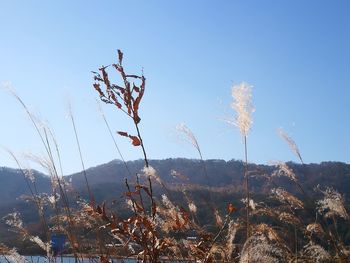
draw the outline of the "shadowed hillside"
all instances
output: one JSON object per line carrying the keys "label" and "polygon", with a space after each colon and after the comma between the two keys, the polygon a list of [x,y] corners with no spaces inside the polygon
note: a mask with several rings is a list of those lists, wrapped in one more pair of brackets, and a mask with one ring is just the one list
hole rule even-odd
{"label": "shadowed hillside", "polygon": [[[156,170],[158,174],[169,187],[182,187],[203,188],[212,187],[212,191],[219,191],[220,189],[232,192],[241,192],[242,186],[243,162],[234,160],[229,161],[219,160],[206,160],[205,163],[208,177],[203,170],[203,166],[199,160],[176,158],[178,159],[152,160],[149,162]],[[126,177],[131,182],[135,181],[135,175],[143,169],[143,160],[130,161],[127,163],[132,175],[129,175],[123,163],[117,159],[111,162],[87,169],[86,171],[89,183],[93,190],[95,196],[100,202],[117,197],[121,194],[126,191],[124,181]],[[323,162],[320,164],[308,164],[304,165],[288,163],[298,177],[304,188],[311,192],[318,185],[326,185],[332,187],[345,195],[347,199],[350,195],[350,165],[338,162]],[[29,195],[30,192],[23,178],[23,174],[17,169],[7,168],[0,168],[0,198],[1,214],[9,210],[2,208],[7,207],[15,208],[23,200],[17,200],[23,195]],[[259,193],[265,192],[266,184],[266,180],[263,180],[264,175],[270,174],[274,167],[267,165],[262,165],[250,164],[250,171],[252,171],[252,192]],[[37,189],[39,193],[44,192],[50,193],[51,189],[50,178],[41,173],[34,171],[34,175]],[[85,182],[83,177],[83,173],[76,173],[66,177],[67,181],[71,180],[73,187],[76,191],[84,196],[86,192]],[[286,178],[282,177],[276,179],[276,184],[298,194],[298,190]]]}

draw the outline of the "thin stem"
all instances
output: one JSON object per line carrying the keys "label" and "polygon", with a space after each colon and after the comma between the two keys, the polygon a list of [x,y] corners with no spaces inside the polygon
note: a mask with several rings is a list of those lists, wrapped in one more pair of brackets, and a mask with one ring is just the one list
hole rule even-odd
{"label": "thin stem", "polygon": [[33,182],[34,190],[34,192],[30,185],[29,180],[26,175],[19,161],[15,155],[9,150],[6,151],[9,153],[16,163],[21,173],[22,174],[28,188],[34,200],[34,202],[37,208],[40,219],[44,228],[47,239],[49,242],[50,238],[49,230],[43,210],[41,208],[41,202],[38,196],[38,192],[37,191],[36,186]]}
{"label": "thin stem", "polygon": [[105,115],[102,110],[101,108],[100,111],[105,124],[112,139],[115,147],[120,157],[123,162],[126,169],[129,175],[131,176],[131,172],[121,152],[118,146],[114,136],[112,132],[108,122]]}
{"label": "thin stem", "polygon": [[[72,218],[68,199],[64,186],[62,186],[61,181],[58,175],[57,169],[55,164],[52,152],[50,142],[45,128],[44,130],[45,140],[46,144],[45,145],[49,159],[50,159],[53,170],[53,175],[56,179],[57,180],[60,191],[67,215],[68,215],[68,232],[72,234],[73,236],[73,229],[74,223]],[[78,249],[76,249],[73,245],[73,253],[75,258],[75,262],[80,262],[78,255],[80,245],[79,244],[77,239]],[[55,143],[56,147],[57,147],[56,150],[58,150],[57,144]],[[52,137],[52,132],[51,135]],[[63,177],[63,172],[62,175]]]}
{"label": "thin stem", "polygon": [[296,263],[298,263],[298,246],[297,231],[296,226],[294,226],[295,242],[295,251]]}
{"label": "thin stem", "polygon": [[204,260],[204,263],[208,262],[210,256],[210,252],[212,249],[214,245],[218,239],[225,228],[230,219],[229,215],[230,214],[226,215],[226,217],[225,221],[223,225],[217,234],[212,241],[210,245],[207,253]]}
{"label": "thin stem", "polygon": [[247,198],[246,207],[246,237],[247,239],[250,237],[250,233],[249,226],[250,228],[249,219],[249,214],[250,196],[249,187],[248,168],[248,161],[247,142],[247,137],[245,134],[244,139],[245,158],[244,172],[245,182],[246,200]]}
{"label": "thin stem", "polygon": [[[135,215],[137,215],[137,211],[135,205],[136,202],[132,196],[131,194],[130,196],[130,200],[132,201],[132,205],[134,212]],[[129,193],[131,193],[131,190],[129,185],[128,182],[127,178],[125,178],[125,183]]]}
{"label": "thin stem", "polygon": [[141,146],[144,157],[145,165],[148,169],[149,165],[149,164],[145,149],[144,145],[140,132],[138,125],[134,119],[134,122],[137,133],[138,137],[140,140],[140,146]]}
{"label": "thin stem", "polygon": [[[143,152],[144,157],[145,165],[148,169],[149,165],[149,164],[146,153],[142,138],[140,132],[137,122],[134,119],[134,123],[136,128],[137,134],[140,140],[140,144]],[[149,175],[148,178],[150,191],[151,205],[151,215],[154,220],[154,218],[156,213],[155,209],[156,211],[153,195],[153,190],[151,178]]]}
{"label": "thin stem", "polygon": [[[45,138],[44,136],[41,132],[37,123],[33,115],[29,110],[25,103],[23,101],[14,91],[10,91],[17,101],[19,102],[26,112],[39,137],[52,164],[53,169],[59,185],[62,196],[65,197],[64,192],[59,179],[54,160],[51,153],[51,148],[50,150],[46,131],[45,134]],[[69,206],[68,202],[66,198],[63,198],[64,201],[66,206],[65,209],[67,213],[69,220],[69,227],[70,229],[72,224],[73,225]],[[77,262],[77,257],[76,250],[73,246],[75,259]],[[81,261],[78,258],[79,262]],[[71,229],[68,230],[71,231]]]}
{"label": "thin stem", "polygon": [[87,175],[84,162],[83,160],[82,153],[79,140],[73,115],[70,111],[70,117],[74,132],[77,145],[80,158],[81,164],[83,169],[83,173],[85,181],[89,196],[91,204],[92,204],[94,208],[95,205],[95,201],[93,196],[88,182]]}

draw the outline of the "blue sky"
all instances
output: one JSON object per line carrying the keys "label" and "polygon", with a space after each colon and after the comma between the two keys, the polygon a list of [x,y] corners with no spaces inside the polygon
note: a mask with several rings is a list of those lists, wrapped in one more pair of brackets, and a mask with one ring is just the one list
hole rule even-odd
{"label": "blue sky", "polygon": [[[33,112],[49,122],[55,133],[61,149],[64,172],[68,174],[81,169],[72,128],[67,117],[67,99],[72,102],[86,166],[94,166],[118,157],[98,112],[95,100],[98,96],[92,87],[93,81],[91,71],[115,62],[117,49],[123,50],[125,67],[131,73],[139,74],[143,68],[147,80],[146,93],[141,106],[141,127],[148,156],[153,159],[176,157],[197,158],[195,150],[176,139],[174,127],[184,121],[196,135],[205,158],[243,159],[242,141],[238,130],[223,123],[220,119],[235,115],[230,108],[231,99],[230,90],[232,85],[245,81],[253,85],[253,99],[255,108],[253,128],[248,138],[250,162],[266,163],[271,160],[298,161],[275,131],[281,127],[295,139],[306,162],[316,162],[332,160],[350,162],[349,118],[350,80],[350,5],[347,1],[150,1],[1,1],[0,32],[0,83],[11,81],[17,92]],[[0,131],[0,145],[11,149],[19,154],[31,152],[37,154],[44,153],[40,142],[20,105],[7,92],[0,90],[0,117],[2,124]],[[124,130],[133,133],[133,128],[125,117],[111,106],[102,105],[113,131]],[[141,149],[131,146],[127,139],[115,137],[126,159],[132,160],[142,158]],[[16,166],[3,150],[0,154],[0,166]]]}

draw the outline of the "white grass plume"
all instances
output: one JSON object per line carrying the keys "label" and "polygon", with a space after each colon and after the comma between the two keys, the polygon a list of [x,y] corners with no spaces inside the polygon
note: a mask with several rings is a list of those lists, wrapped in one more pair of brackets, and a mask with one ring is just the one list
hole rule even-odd
{"label": "white grass plume", "polygon": [[231,106],[236,112],[235,124],[239,129],[243,137],[247,136],[251,128],[253,122],[252,119],[252,114],[255,110],[252,103],[252,86],[244,82],[243,82],[238,85],[233,86],[231,93],[234,101]]}
{"label": "white grass plume", "polygon": [[187,142],[193,146],[199,153],[201,155],[199,144],[193,132],[188,127],[185,123],[181,123],[176,126],[176,131],[178,132],[180,139]]}
{"label": "white grass plume", "polygon": [[282,162],[274,162],[273,165],[277,168],[271,175],[271,177],[279,177],[283,176],[286,177],[295,182],[297,182],[297,179],[295,174],[293,171],[286,163]]}
{"label": "white grass plume", "polygon": [[281,188],[275,188],[271,190],[272,195],[279,201],[282,203],[289,205],[293,208],[296,209],[303,209],[304,207],[304,206],[303,202],[296,197],[291,194],[285,190]]}
{"label": "white grass plume", "polygon": [[311,240],[305,247],[304,245],[303,256],[312,260],[312,262],[319,263],[324,263],[329,262],[331,261],[331,257],[329,253],[322,247],[320,245],[314,244]]}
{"label": "white grass plume", "polygon": [[298,158],[301,162],[303,165],[304,163],[304,162],[302,158],[301,154],[297,145],[293,139],[281,128],[279,128],[278,131],[278,135],[287,142],[287,143],[292,151]]}
{"label": "white grass plume", "polygon": [[320,190],[324,196],[324,198],[316,202],[318,211],[321,214],[325,214],[323,215],[327,218],[331,218],[333,216],[337,216],[346,219],[350,218],[349,217],[344,205],[344,197],[338,192],[334,189],[330,187],[327,187],[325,191]]}
{"label": "white grass plume", "polygon": [[163,185],[163,183],[161,179],[157,173],[157,172],[154,167],[153,167],[150,165],[146,166],[144,166],[144,168],[142,170],[143,173],[146,178],[149,178],[154,180],[160,184]]}
{"label": "white grass plume", "polygon": [[[254,211],[255,209],[256,211],[257,204],[258,203],[254,202],[254,200],[250,198],[249,201],[249,205],[250,209]],[[247,198],[243,198],[242,200],[241,198],[241,202],[246,205],[247,205]]]}
{"label": "white grass plume", "polygon": [[260,234],[255,234],[248,239],[244,244],[239,263],[256,263],[267,262],[272,263],[289,262],[286,260],[289,256],[283,248],[277,243],[272,241],[263,233],[258,233]]}

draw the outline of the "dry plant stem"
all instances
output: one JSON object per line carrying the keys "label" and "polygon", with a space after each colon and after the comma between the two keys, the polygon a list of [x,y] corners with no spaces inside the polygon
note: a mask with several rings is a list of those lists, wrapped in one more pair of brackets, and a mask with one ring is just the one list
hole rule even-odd
{"label": "dry plant stem", "polygon": [[[44,129],[44,136],[46,144],[45,145],[47,152],[48,155],[53,168],[53,175],[57,181],[59,187],[63,202],[65,211],[68,217],[68,232],[71,235],[75,236],[75,234],[73,230],[74,228],[74,223],[71,214],[69,203],[66,192],[64,188],[58,175],[57,169],[55,164],[54,159],[51,148],[51,146],[46,129]],[[76,238],[77,245],[76,249],[73,245],[73,253],[75,260],[75,262],[80,262],[79,256],[78,256],[80,244]],[[52,132],[49,131],[51,136],[54,142],[59,159],[60,160],[58,145],[54,137]],[[63,177],[63,172],[61,164],[61,161],[59,161],[62,175]]]}
{"label": "dry plant stem", "polygon": [[[139,196],[140,200],[141,208],[142,206],[143,211],[146,211],[145,206],[143,200],[143,198],[142,193],[140,189],[138,189]],[[138,186],[140,185],[139,178],[138,174],[136,174],[136,181]]]}
{"label": "dry plant stem", "polygon": [[[320,220],[319,222],[322,227],[322,228],[326,230],[325,233],[327,233],[328,236],[331,241],[334,248],[338,253],[339,251],[337,244],[339,240],[339,238],[337,242],[332,234],[331,230],[330,230],[328,222],[324,222],[324,220]],[[311,216],[313,216],[313,211],[310,211],[310,209],[306,209],[305,207],[305,211]],[[276,188],[279,186],[271,179],[270,181],[275,188]],[[289,207],[291,211],[291,205],[287,200],[286,202],[289,206]],[[300,184],[298,183],[297,183],[303,191],[304,193],[304,191]],[[302,219],[299,218],[299,216],[297,216],[301,222],[302,222]],[[307,198],[309,197],[306,193],[305,196]],[[313,204],[314,202],[314,200],[310,199]],[[294,245],[297,246],[297,245],[298,244]],[[317,211],[316,214],[317,216]],[[296,241],[297,243],[297,238]],[[296,233],[295,234],[296,236]],[[297,247],[296,248],[297,250]],[[297,257],[296,258],[297,260]]]}
{"label": "dry plant stem", "polygon": [[[70,117],[74,132],[77,145],[79,153],[79,155],[83,171],[85,181],[88,192],[91,205],[95,211],[95,199],[90,187],[87,177],[87,175],[84,162],[82,155],[81,146],[80,148],[80,143],[76,127],[74,118],[72,113],[70,110]],[[101,238],[101,234],[100,229],[97,229],[97,238],[99,245],[100,255],[102,256],[103,254],[102,249],[103,251],[103,246],[104,246]]]}
{"label": "dry plant stem", "polygon": [[[206,178],[208,181],[208,182],[210,181],[209,178],[206,165],[204,160],[200,149],[198,145],[198,147],[197,150],[199,154],[201,162],[203,169],[204,174]],[[215,212],[216,209],[213,207],[212,202],[213,204],[212,199],[212,194],[209,188],[208,194],[209,200],[208,204],[211,209]]]}
{"label": "dry plant stem", "polygon": [[[137,213],[137,211],[135,206],[135,202],[136,202],[132,196],[133,195],[130,195],[130,199],[132,202],[132,204],[135,216]],[[129,186],[127,178],[125,178],[125,182],[128,192],[131,192],[130,186]]]}
{"label": "dry plant stem", "polygon": [[5,259],[7,263],[11,263],[7,258],[5,254],[2,254],[2,257]]}
{"label": "dry plant stem", "polygon": [[[140,132],[137,121],[134,119],[133,118],[134,122],[138,137],[140,140],[140,146],[141,146],[144,157],[145,165],[148,169],[149,165],[149,163],[147,157],[144,145]],[[150,195],[151,201],[151,214],[153,220],[154,218],[156,213],[155,209],[155,205],[153,195],[153,190],[151,178],[152,177],[148,176],[149,185],[151,196]]]}
{"label": "dry plant stem", "polygon": [[142,149],[144,157],[145,165],[148,169],[149,165],[148,159],[147,157],[144,145],[140,132],[138,125],[138,123],[133,119],[134,120],[134,124],[137,132],[137,134],[140,140],[140,145]]}
{"label": "dry plant stem", "polygon": [[248,168],[248,161],[247,142],[247,137],[245,134],[244,139],[245,158],[244,172],[245,182],[246,200],[247,198],[246,207],[246,239],[248,240],[249,236],[250,238],[250,234],[249,213],[250,195],[249,187]]}
{"label": "dry plant stem", "polygon": [[94,208],[95,206],[95,200],[90,188],[87,177],[85,166],[82,156],[82,153],[80,145],[79,138],[77,132],[74,118],[72,113],[70,111],[70,118],[73,128],[77,145],[79,153],[81,164],[83,169],[83,173],[85,181],[89,196],[90,200],[91,203]]}
{"label": "dry plant stem", "polygon": [[[334,247],[338,254],[340,251],[340,249],[339,249],[337,244],[340,242],[340,239],[336,229],[335,227],[337,241],[332,234],[330,229],[329,224],[327,221],[325,222],[324,218],[322,218],[323,220],[320,221],[321,226],[326,229],[325,233],[328,233],[328,235],[332,242]],[[308,195],[303,188],[300,183],[296,181],[295,183],[304,195],[309,204],[312,204],[312,207],[315,203],[315,200]],[[298,149],[297,154],[297,155],[302,165],[302,167],[306,167],[306,166]],[[310,214],[311,215],[313,211],[311,212],[310,213],[309,209],[306,209]],[[333,222],[335,222],[334,215],[333,217]]]}
{"label": "dry plant stem", "polygon": [[[47,153],[49,157],[53,167],[54,175],[55,179],[57,180],[60,191],[64,205],[64,208],[66,213],[68,217],[68,231],[71,235],[75,235],[73,230],[74,228],[74,224],[71,213],[69,203],[66,192],[64,188],[58,175],[58,174],[52,153],[50,142],[47,133],[45,129],[44,130],[45,140],[46,144],[45,144],[47,151]],[[79,256],[78,255],[80,246],[77,239],[78,246],[78,250],[73,245],[73,253],[75,260],[75,262],[80,262]],[[58,146],[56,142],[56,140],[54,140],[56,147],[56,149],[59,153],[58,149]],[[62,170],[62,165],[61,168]]]}
{"label": "dry plant stem", "polygon": [[[140,141],[140,146],[141,146],[144,157],[145,165],[148,169],[149,166],[149,163],[144,145],[141,134],[139,129],[137,120],[134,118],[132,118],[137,132],[137,135]],[[151,178],[152,177],[148,176],[148,179],[151,196],[151,215],[153,220],[156,214],[153,195],[153,190]],[[133,113],[135,117],[135,113],[133,111]],[[126,81],[125,78],[124,81]]]}
{"label": "dry plant stem", "polygon": [[227,216],[226,214],[226,218],[224,222],[224,223],[217,234],[214,238],[209,246],[208,252],[206,254],[204,258],[204,259],[203,263],[204,263],[208,262],[210,255],[210,253],[214,245],[217,241],[223,231],[226,227],[230,219],[229,213]]}
{"label": "dry plant stem", "polygon": [[[26,112],[38,135],[52,163],[56,178],[58,182],[61,193],[63,197],[65,196],[65,192],[64,192],[58,176],[56,168],[53,157],[52,156],[51,151],[49,148],[49,144],[47,144],[48,140],[47,135],[46,138],[46,142],[44,138],[44,137],[40,131],[40,130],[32,114],[29,110],[25,103],[22,100],[15,92],[11,92],[12,94],[21,105],[24,109]],[[72,224],[72,219],[70,211],[69,204],[66,198],[63,198],[63,199],[65,203],[65,209],[67,213],[69,220],[69,224],[70,228],[71,228]],[[76,250],[74,247],[74,253],[75,261],[79,260],[80,261],[77,256]],[[72,229],[70,229],[70,233],[72,233],[71,231]]]}
{"label": "dry plant stem", "polygon": [[[144,236],[145,236],[141,224],[138,226],[141,234],[143,247],[146,249],[148,253],[146,254],[146,252],[144,255],[143,262],[146,262],[147,257],[146,259],[147,254],[149,254],[149,250],[147,241]],[[131,194],[130,199],[132,201],[133,211],[134,209],[134,214],[137,215],[138,213],[135,205],[136,201]],[[140,198],[140,202],[143,209],[145,212],[144,208],[145,209],[143,202],[143,197],[142,199],[141,191],[139,194]],[[129,185],[127,179],[125,179],[125,183],[127,188],[130,193],[131,191],[131,190]],[[139,179],[137,175],[136,176],[137,180],[137,184],[139,185]]]}
{"label": "dry plant stem", "polygon": [[[145,78],[134,75],[126,75],[122,66],[122,60],[123,56],[122,52],[118,49],[119,64],[115,64],[113,65],[120,74],[123,80],[125,88],[123,88],[117,85],[111,84],[108,78],[108,74],[105,70],[106,66],[99,69],[102,73],[102,76],[95,72],[95,80],[102,82],[106,85],[107,97],[100,88],[100,84],[96,83],[94,84],[94,88],[99,92],[101,100],[107,103],[113,104],[133,120],[134,125],[137,132],[137,136],[131,136],[124,132],[118,132],[120,135],[130,137],[133,141],[133,146],[141,146],[144,158],[146,168],[149,168],[149,163],[142,138],[139,128],[140,117],[138,115],[138,108],[144,92],[145,86]],[[153,232],[149,238],[147,232],[143,233],[142,224],[138,227],[140,228],[141,236],[139,239],[144,249],[143,260],[144,261],[156,262],[158,258],[158,251],[156,247],[156,238]],[[153,195],[153,190],[151,177],[149,174],[148,178],[151,204],[150,215],[153,221],[154,221],[156,213],[156,208]],[[141,190],[138,186],[137,189],[143,211],[141,213],[136,210],[136,215],[138,216],[147,217],[144,213],[146,211],[142,199],[142,194]],[[142,79],[142,83],[140,87],[138,87],[133,83],[132,89],[128,78]],[[132,200],[133,204],[133,208],[137,208],[136,200]],[[136,99],[133,95],[134,90],[138,95]],[[124,103],[125,109],[122,104],[117,101],[120,100]]]}
{"label": "dry plant stem", "polygon": [[39,216],[46,234],[47,240],[50,240],[49,229],[44,215],[41,208],[40,207],[40,201],[38,197],[38,193],[36,188],[35,185],[34,186],[35,188],[33,192],[33,189],[32,189],[24,171],[16,156],[10,151],[8,151],[8,152],[15,161],[20,171],[23,176],[27,186],[34,200],[34,202],[37,208]]}
{"label": "dry plant stem", "polygon": [[105,115],[102,111],[102,108],[101,110],[101,114],[108,131],[113,141],[115,147],[128,173],[131,177],[131,172],[121,152],[116,141],[112,132],[109,124]]}
{"label": "dry plant stem", "polygon": [[[68,217],[69,215],[70,220],[72,220],[69,203],[68,200],[66,192],[62,184],[57,172],[56,167],[53,160],[54,160],[53,157],[49,140],[47,135],[46,130],[44,130],[47,152],[52,163],[53,168],[54,172],[54,176],[58,183],[61,195],[64,202],[64,207],[65,205],[67,212]],[[60,168],[62,169],[62,167]],[[60,171],[62,172],[62,170]],[[57,148],[57,145],[56,146]],[[57,149],[58,151],[58,148]]]}
{"label": "dry plant stem", "polygon": [[[57,155],[57,159],[58,159],[61,176],[61,179],[63,176],[63,170],[62,166],[61,157],[59,149],[58,144],[55,137],[53,132],[52,131],[48,126],[47,128],[49,133],[52,139],[55,146],[55,150]],[[56,223],[59,227],[59,211],[57,203],[56,189],[54,187],[53,191],[54,199],[54,208],[56,215],[57,219]],[[44,130],[47,143],[48,143],[48,137],[46,133],[46,130]],[[62,195],[62,198],[66,198],[67,200],[66,194]],[[61,256],[61,262],[62,260],[62,254]],[[56,179],[58,180],[58,176]],[[64,193],[66,192],[64,189]]]}
{"label": "dry plant stem", "polygon": [[296,226],[294,226],[295,238],[295,251],[296,263],[298,263],[298,244],[297,231]]}

